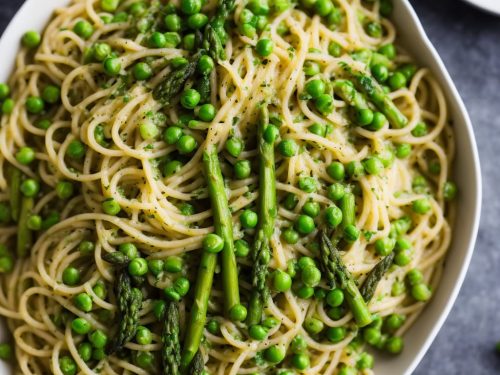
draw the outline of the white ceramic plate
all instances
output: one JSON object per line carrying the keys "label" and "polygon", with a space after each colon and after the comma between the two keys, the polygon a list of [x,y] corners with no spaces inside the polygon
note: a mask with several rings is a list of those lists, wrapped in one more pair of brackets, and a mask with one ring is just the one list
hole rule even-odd
{"label": "white ceramic plate", "polygon": [[[427,37],[413,9],[407,0],[395,1],[394,19],[397,26],[401,42],[422,65],[430,68],[443,87],[449,106],[450,116],[453,120],[456,132],[456,143],[457,155],[455,166],[456,173],[455,178],[460,190],[458,216],[454,231],[453,242],[440,285],[432,301],[411,329],[406,335],[404,352],[396,358],[379,358],[376,362],[375,373],[383,375],[409,375],[416,367],[442,326],[457,296],[472,256],[480,217],[481,199],[481,181],[479,160],[471,123],[463,103],[450,77],[436,51]],[[0,41],[0,53],[2,57],[0,68],[0,82],[6,81],[11,73],[14,66],[15,56],[18,50],[21,37],[27,29],[43,30],[54,9],[67,4],[70,0],[27,0],[11,22]],[[4,363],[0,363],[0,374],[7,374],[11,371]],[[497,0],[471,0],[471,2],[495,4]],[[495,8],[500,9],[500,1]],[[5,331],[2,336],[7,336]]]}
{"label": "white ceramic plate", "polygon": [[467,2],[474,5],[479,8],[486,10],[486,11],[500,15],[500,1],[498,0],[464,0]]}

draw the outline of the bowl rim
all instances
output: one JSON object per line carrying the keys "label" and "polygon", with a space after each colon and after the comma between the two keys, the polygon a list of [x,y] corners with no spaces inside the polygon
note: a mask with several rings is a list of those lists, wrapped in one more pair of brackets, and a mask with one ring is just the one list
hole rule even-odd
{"label": "bowl rim", "polygon": [[[403,7],[410,17],[418,31],[418,35],[431,55],[436,64],[443,81],[442,84],[446,84],[450,95],[446,95],[447,101],[453,101],[456,105],[456,109],[462,117],[465,137],[470,143],[469,156],[472,162],[473,170],[470,174],[474,178],[471,182],[475,191],[472,204],[475,209],[467,214],[473,214],[471,229],[467,244],[462,246],[467,249],[454,284],[446,293],[447,299],[446,303],[439,313],[438,318],[433,321],[424,341],[414,355],[403,374],[410,375],[418,365],[433,342],[448,316],[456,300],[470,264],[473,253],[479,226],[482,201],[482,187],[481,170],[477,145],[473,130],[472,124],[464,103],[442,60],[427,35],[414,9],[408,0],[400,0],[397,5]],[[42,8],[39,0],[26,0],[12,18],[0,38],[0,50],[4,55],[4,62],[0,68],[0,80],[6,80],[14,69],[16,56],[19,49],[19,41],[26,30],[26,20],[30,19],[30,29],[42,31],[45,27],[54,10],[68,4],[71,0],[45,0]],[[475,0],[464,0],[470,3],[475,3]],[[37,17],[29,19],[28,15],[35,15]],[[0,370],[5,367],[0,363]]]}

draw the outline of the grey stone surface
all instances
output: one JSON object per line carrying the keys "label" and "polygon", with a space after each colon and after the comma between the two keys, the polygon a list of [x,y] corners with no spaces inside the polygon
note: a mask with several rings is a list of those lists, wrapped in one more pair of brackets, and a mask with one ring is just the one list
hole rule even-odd
{"label": "grey stone surface", "polygon": [[[500,143],[500,18],[482,12],[457,0],[411,0],[429,36],[443,59],[463,98],[472,118],[479,147],[483,173],[484,193],[483,212],[477,246],[467,277],[456,304],[437,338],[414,375],[462,375],[487,375],[500,373],[500,356],[493,351],[495,342],[500,340],[500,287],[500,227],[499,223],[500,201],[499,195],[500,183],[499,153]],[[0,32],[4,29],[23,0],[0,0]]]}

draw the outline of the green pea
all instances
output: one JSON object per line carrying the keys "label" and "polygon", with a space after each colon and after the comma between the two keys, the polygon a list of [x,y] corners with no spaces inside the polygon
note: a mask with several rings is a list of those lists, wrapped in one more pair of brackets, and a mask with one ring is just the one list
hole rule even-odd
{"label": "green pea", "polygon": [[402,352],[404,345],[403,339],[400,337],[390,337],[386,342],[384,347],[386,351],[392,354],[398,354]]}
{"label": "green pea", "polygon": [[336,162],[332,162],[326,169],[327,174],[333,179],[338,181],[342,181],[345,177],[345,168],[343,164],[337,161]]}
{"label": "green pea", "polygon": [[353,162],[348,163],[346,167],[346,171],[348,176],[354,179],[358,178],[364,175],[364,169],[363,164],[357,161],[351,161]]}
{"label": "green pea", "polygon": [[326,335],[327,339],[333,343],[337,343],[341,341],[345,338],[346,334],[346,329],[343,327],[331,327],[326,330]]}
{"label": "green pea", "polygon": [[137,365],[142,368],[146,369],[152,367],[154,363],[154,357],[153,353],[144,351],[140,352],[139,351],[135,359]]}
{"label": "green pea", "polygon": [[380,239],[376,240],[375,245],[375,249],[377,254],[381,256],[386,256],[390,254],[393,250],[395,246],[396,242],[394,239],[390,238],[383,238],[385,239]]}
{"label": "green pea", "polygon": [[320,66],[318,63],[311,61],[306,61],[303,68],[304,74],[307,76],[313,76],[319,74],[321,70]]}
{"label": "green pea", "polygon": [[29,113],[34,114],[39,114],[45,110],[45,103],[41,97],[33,96],[31,96],[27,98],[26,103],[26,108]]}
{"label": "green pea", "polygon": [[325,220],[328,226],[332,228],[336,228],[342,221],[343,216],[342,212],[340,208],[334,205],[329,207],[325,210]]}
{"label": "green pea", "polygon": [[131,276],[143,276],[147,274],[148,270],[148,266],[147,261],[143,258],[135,258],[129,263],[128,267],[128,271]]}
{"label": "green pea", "polygon": [[291,361],[293,366],[296,368],[300,370],[304,370],[310,367],[310,360],[308,355],[304,353],[299,353],[292,356],[292,360]]}
{"label": "green pea", "polygon": [[305,87],[306,92],[314,99],[318,98],[321,95],[325,93],[326,87],[325,83],[320,79],[313,79],[306,84]]}
{"label": "green pea", "polygon": [[320,16],[324,17],[331,13],[334,7],[333,3],[329,0],[317,0],[314,5],[314,9],[316,13]]}
{"label": "green pea", "polygon": [[406,158],[410,155],[412,150],[412,146],[411,145],[406,143],[401,143],[403,144],[398,144],[396,147],[396,157],[400,159],[402,159]]}
{"label": "green pea", "polygon": [[394,313],[394,314],[389,315],[385,320],[384,325],[388,332],[393,332],[400,328],[404,323],[406,319],[403,315]]}
{"label": "green pea", "polygon": [[94,285],[93,290],[94,294],[95,293],[97,297],[103,300],[106,298],[107,292],[106,286],[103,281],[99,281]]}
{"label": "green pea", "polygon": [[315,267],[316,265],[315,261],[311,258],[306,256],[299,258],[298,264],[297,264],[300,270],[302,270],[308,267]]}
{"label": "green pea", "polygon": [[93,347],[97,349],[103,349],[106,345],[108,341],[108,337],[107,336],[104,332],[100,330],[96,330],[89,335],[89,340]]}
{"label": "green pea", "polygon": [[272,54],[274,46],[274,44],[271,39],[263,38],[258,41],[256,45],[256,51],[258,55],[262,57],[266,57]]}
{"label": "green pea", "polygon": [[89,39],[92,35],[94,32],[94,28],[89,22],[84,20],[81,20],[77,22],[73,28],[73,31],[79,36],[84,39]]}
{"label": "green pea", "polygon": [[5,360],[3,361],[8,361],[12,359],[12,347],[11,345],[6,343],[2,343],[1,345],[0,343],[0,359]]}
{"label": "green pea", "polygon": [[234,246],[235,244],[235,249],[234,249],[236,258],[237,257],[247,257],[250,251],[250,247],[247,241],[240,239],[241,240],[236,240]]}
{"label": "green pea", "polygon": [[153,305],[153,314],[158,321],[162,320],[164,317],[166,309],[166,302],[162,300],[157,300]]}
{"label": "green pea", "polygon": [[179,140],[176,145],[178,150],[181,154],[188,154],[192,152],[197,148],[198,144],[194,137],[190,135],[183,135]]}
{"label": "green pea", "polygon": [[397,266],[403,267],[407,265],[411,262],[412,257],[412,253],[410,249],[406,249],[399,252],[395,255],[394,262]]}
{"label": "green pea", "polygon": [[59,358],[59,367],[63,375],[75,375],[77,372],[77,366],[75,362],[72,357],[66,356],[62,356],[64,357]]}
{"label": "green pea", "polygon": [[164,133],[164,140],[167,144],[172,145],[177,143],[183,134],[183,132],[182,128],[175,126],[171,126],[166,129]]}
{"label": "green pea", "polygon": [[66,153],[70,158],[75,159],[80,159],[84,157],[86,152],[86,150],[85,145],[80,141],[78,140],[74,140],[70,142],[66,151]]}
{"label": "green pea", "polygon": [[261,341],[265,339],[268,333],[267,329],[261,325],[251,325],[249,329],[249,335],[252,339],[256,340]]}
{"label": "green pea", "polygon": [[366,172],[367,173],[371,175],[378,175],[384,168],[384,166],[378,157],[370,157],[366,159],[365,159],[362,164]]}
{"label": "green pea", "polygon": [[304,215],[300,215],[297,219],[295,223],[295,227],[298,232],[303,235],[306,235],[312,233],[315,229],[315,225],[314,220],[310,216]]}
{"label": "green pea", "polygon": [[163,271],[164,265],[164,261],[160,259],[152,259],[148,260],[148,268],[151,273],[155,276],[159,276]]}
{"label": "green pea", "polygon": [[320,283],[321,279],[321,273],[319,269],[315,267],[311,266],[310,266],[308,267],[307,267],[302,270],[301,279],[304,284],[309,287],[315,287]]}
{"label": "green pea", "polygon": [[376,64],[372,66],[371,67],[371,71],[373,76],[378,82],[383,83],[389,78],[389,71],[387,67],[385,65],[381,64]]}
{"label": "green pea", "polygon": [[82,318],[77,318],[72,321],[71,326],[72,330],[77,334],[84,335],[91,331],[91,327],[92,328],[89,322]]}
{"label": "green pea", "polygon": [[0,83],[0,100],[5,100],[10,94],[10,88],[7,84],[3,83]]}
{"label": "green pea", "polygon": [[41,42],[41,35],[36,31],[29,31],[24,34],[22,38],[22,42],[23,46],[24,46],[31,49],[35,48],[39,46]]}
{"label": "green pea", "polygon": [[220,326],[217,320],[211,320],[206,324],[206,328],[211,334],[215,335],[219,334],[220,330]]}
{"label": "green pea", "polygon": [[141,345],[148,345],[152,343],[152,333],[148,328],[143,326],[139,326],[137,329],[135,337],[136,342]]}
{"label": "green pea", "polygon": [[428,301],[431,297],[432,296],[432,292],[431,290],[426,284],[422,283],[418,283],[418,284],[412,286],[411,290],[411,294],[414,299],[418,301],[424,302]]}
{"label": "green pea", "polygon": [[102,202],[102,208],[104,212],[108,215],[114,216],[118,215],[121,211],[121,208],[118,202],[112,198],[110,198]]}
{"label": "green pea", "polygon": [[343,198],[346,192],[345,191],[345,186],[340,183],[336,183],[329,186],[328,185],[327,192],[327,197],[333,201],[337,201]]}
{"label": "green pea", "polygon": [[362,370],[369,369],[373,368],[374,362],[374,357],[368,353],[364,352],[362,353],[361,353],[359,358],[356,363],[356,365],[357,369]]}
{"label": "green pea", "polygon": [[254,14],[259,15],[268,15],[270,11],[269,5],[267,0],[250,0],[247,6]]}
{"label": "green pea", "polygon": [[33,179],[28,179],[24,181],[23,181],[20,187],[20,190],[24,196],[29,197],[35,197],[38,193],[40,190],[40,186],[39,182]]}
{"label": "green pea", "polygon": [[178,273],[182,271],[183,267],[183,259],[177,256],[169,256],[165,261],[164,268],[166,272],[173,273]]}
{"label": "green pea", "polygon": [[456,197],[458,189],[456,184],[455,183],[451,181],[447,181],[444,186],[443,189],[443,196],[445,200],[450,201],[454,199]]}
{"label": "green pea", "polygon": [[234,137],[230,137],[227,141],[225,146],[226,150],[231,156],[236,157],[234,158],[239,157],[239,156],[243,150],[243,142],[241,139]]}
{"label": "green pea", "polygon": [[316,180],[312,177],[300,177],[299,180],[298,184],[300,189],[308,193],[310,193],[315,192],[317,188],[317,184]]}
{"label": "green pea", "polygon": [[325,125],[319,123],[315,123],[310,126],[309,126],[308,130],[312,133],[322,137],[325,137],[326,133],[326,129]]}
{"label": "green pea", "polygon": [[211,104],[203,104],[198,110],[198,116],[202,121],[209,122],[213,121],[216,115],[216,111],[215,107]]}
{"label": "green pea", "polygon": [[120,59],[115,57],[108,57],[103,61],[103,65],[104,71],[106,74],[113,77],[118,75],[121,71],[122,66],[121,63]]}
{"label": "green pea", "polygon": [[3,103],[1,109],[2,109],[2,113],[7,114],[8,114],[12,113],[15,104],[13,100],[11,99],[6,99]]}
{"label": "green pea", "polygon": [[388,80],[389,85],[392,90],[397,90],[406,86],[407,85],[407,81],[405,76],[400,72],[396,72],[391,75],[390,76]]}
{"label": "green pea", "polygon": [[305,203],[302,209],[302,212],[307,215],[313,218],[317,217],[319,214],[321,209],[319,203],[310,201]]}
{"label": "green pea", "polygon": [[279,363],[284,360],[286,354],[285,350],[280,347],[281,346],[273,345],[265,350],[264,353],[264,357],[268,362],[275,363]]}
{"label": "green pea", "polygon": [[324,324],[321,320],[314,318],[307,318],[304,322],[304,327],[307,332],[313,335],[319,334],[324,328]]}
{"label": "green pea", "polygon": [[286,209],[290,211],[294,210],[294,209],[298,203],[298,199],[296,195],[291,193],[288,193],[286,196],[283,204]]}
{"label": "green pea", "polygon": [[14,258],[10,255],[5,255],[0,257],[0,273],[2,274],[9,273],[13,270],[14,266]]}
{"label": "green pea", "polygon": [[278,270],[274,273],[273,282],[273,286],[276,291],[281,292],[285,292],[289,290],[291,288],[292,284],[292,279],[289,274],[280,270]]}
{"label": "green pea", "polygon": [[430,211],[432,207],[431,204],[427,198],[420,198],[422,199],[415,200],[412,205],[412,209],[414,213],[421,214],[425,214]]}
{"label": "green pea", "polygon": [[215,67],[215,64],[212,58],[208,55],[203,55],[198,62],[197,68],[200,73],[204,75],[206,75],[212,72]]}
{"label": "green pea", "polygon": [[380,38],[383,34],[383,29],[381,24],[377,22],[370,22],[365,25],[365,29],[368,35],[375,38]]}
{"label": "green pea", "polygon": [[232,307],[229,312],[229,317],[231,320],[236,322],[245,320],[247,316],[247,311],[246,307],[240,304],[237,304]]}
{"label": "green pea", "polygon": [[196,38],[195,34],[188,34],[184,36],[182,40],[183,46],[183,48],[189,51],[190,51],[194,50]]}
{"label": "green pea", "polygon": [[250,24],[246,23],[247,24],[242,24],[239,26],[239,30],[242,35],[247,37],[250,38],[254,38],[257,32],[255,27]]}
{"label": "green pea", "polygon": [[315,291],[313,287],[301,286],[296,291],[296,295],[300,298],[305,299],[309,299],[313,297],[315,292]]}
{"label": "green pea", "polygon": [[277,147],[281,155],[285,157],[291,157],[296,155],[299,149],[299,147],[295,141],[293,140],[287,139],[280,142]]}
{"label": "green pea", "polygon": [[380,342],[381,338],[381,334],[380,330],[376,328],[369,327],[364,329],[363,333],[363,337],[366,343],[367,343],[373,346],[377,345]]}
{"label": "green pea", "polygon": [[101,5],[101,9],[106,12],[115,12],[119,6],[120,0],[101,0],[100,5]]}
{"label": "green pea", "polygon": [[59,181],[56,186],[56,190],[57,196],[61,199],[67,199],[71,197],[73,195],[74,191],[74,186],[71,182],[67,181]]}
{"label": "green pea", "polygon": [[417,67],[413,64],[405,64],[399,68],[398,71],[399,72],[403,74],[407,80],[408,81],[410,81],[416,72],[417,71]]}
{"label": "green pea", "polygon": [[191,15],[194,14],[199,13],[202,7],[202,1],[200,0],[181,0],[180,3],[180,8],[183,13],[187,15]]}
{"label": "green pea", "polygon": [[335,42],[331,42],[329,45],[328,50],[328,52],[331,56],[336,57],[340,57],[342,54],[342,46],[339,44]]}
{"label": "green pea", "polygon": [[192,15],[188,17],[187,22],[188,27],[195,30],[198,30],[204,27],[208,22],[208,16],[202,13],[198,13]]}
{"label": "green pea", "polygon": [[87,342],[80,343],[77,349],[80,357],[84,362],[89,362],[92,356],[92,346],[91,344]]}
{"label": "green pea", "polygon": [[385,44],[378,49],[378,52],[383,55],[392,60],[393,59],[395,58],[396,54],[396,49],[394,45],[392,44]]}
{"label": "green pea", "polygon": [[18,152],[16,154],[16,159],[20,164],[27,165],[34,161],[36,157],[35,152],[31,147],[30,147],[25,146],[20,148]]}
{"label": "green pea", "polygon": [[189,109],[193,109],[197,106],[200,101],[201,98],[199,92],[194,89],[186,89],[181,95],[181,103],[183,107]]}
{"label": "green pea", "polygon": [[315,99],[315,105],[317,109],[321,114],[326,115],[327,115],[333,112],[334,106],[333,96],[327,94],[323,94],[321,95]]}
{"label": "green pea", "polygon": [[126,256],[127,256],[128,259],[132,260],[138,257],[139,253],[137,247],[132,243],[123,243],[119,245],[119,251]]}
{"label": "green pea", "polygon": [[347,225],[344,229],[344,239],[349,242],[354,242],[358,240],[359,239],[360,233],[359,229],[357,228],[353,225]]}
{"label": "green pea", "polygon": [[426,123],[424,122],[420,122],[416,124],[415,128],[411,132],[413,136],[418,137],[422,137],[428,134],[428,128]]}
{"label": "green pea", "polygon": [[341,306],[344,300],[344,294],[342,290],[338,288],[337,288],[328,292],[326,296],[326,301],[328,305],[332,307],[336,307]]}
{"label": "green pea", "polygon": [[304,352],[307,348],[307,341],[301,336],[299,335],[295,337],[294,338],[291,343],[290,348],[292,352],[297,354],[300,353]]}
{"label": "green pea", "polygon": [[180,17],[176,14],[169,14],[165,16],[164,21],[165,28],[169,31],[174,32],[181,30],[182,25],[182,21]]}
{"label": "green pea", "polygon": [[274,144],[276,140],[279,136],[279,129],[274,125],[269,125],[265,128],[264,132],[263,137],[266,142],[270,144]]}
{"label": "green pea", "polygon": [[146,63],[140,62],[142,63],[138,63],[134,66],[133,71],[134,76],[137,80],[142,81],[149,79],[153,75],[153,71],[151,67]]}
{"label": "green pea", "polygon": [[167,300],[175,302],[179,302],[181,299],[181,297],[178,292],[177,293],[173,287],[169,287],[164,289],[164,293]]}
{"label": "green pea", "polygon": [[57,86],[51,85],[47,85],[44,89],[42,93],[42,98],[46,103],[53,104],[57,103],[60,99],[61,89]]}
{"label": "green pea", "polygon": [[258,217],[257,213],[249,209],[246,209],[240,216],[240,222],[243,228],[248,229],[255,228],[257,225],[258,221]]}
{"label": "green pea", "polygon": [[154,32],[150,37],[149,39],[149,43],[152,47],[157,48],[165,48],[167,45],[167,39],[163,33],[159,32]]}
{"label": "green pea", "polygon": [[208,252],[211,253],[217,253],[223,250],[224,246],[224,241],[221,237],[216,234],[209,234],[204,238],[203,243],[203,250]]}
{"label": "green pea", "polygon": [[236,163],[234,167],[235,177],[238,179],[244,179],[249,177],[251,173],[251,165],[249,161],[247,160],[241,160]]}
{"label": "green pea", "polygon": [[145,121],[139,125],[139,132],[143,140],[152,140],[156,138],[159,135],[160,131],[158,127],[151,121]]}
{"label": "green pea", "polygon": [[356,111],[356,121],[358,125],[362,126],[366,126],[372,123],[374,115],[373,111],[367,108],[363,108]]}
{"label": "green pea", "polygon": [[85,293],[80,293],[74,297],[73,301],[76,307],[82,311],[86,312],[90,312],[92,309],[92,305],[93,305],[91,296],[89,294]]}
{"label": "green pea", "polygon": [[397,281],[395,282],[394,282],[391,288],[391,296],[398,296],[402,295],[405,291],[405,286],[403,282]]}

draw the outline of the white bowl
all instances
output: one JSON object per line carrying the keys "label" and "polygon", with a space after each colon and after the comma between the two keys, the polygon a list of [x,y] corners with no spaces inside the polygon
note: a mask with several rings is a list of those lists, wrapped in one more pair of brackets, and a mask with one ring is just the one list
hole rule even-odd
{"label": "white bowl", "polygon": [[463,0],[477,7],[487,11],[495,14],[500,15],[500,2],[497,0]]}
{"label": "white bowl", "polygon": [[[457,157],[455,163],[455,180],[460,188],[459,199],[458,219],[454,229],[453,240],[441,282],[432,301],[406,335],[405,349],[401,355],[394,358],[379,358],[376,362],[375,372],[378,374],[395,375],[411,374],[431,344],[448,315],[462,285],[473,251],[479,223],[481,203],[481,187],[480,166],[476,144],[470,120],[463,103],[442,61],[427,37],[416,14],[407,0],[394,1],[394,14],[393,18],[398,30],[400,41],[422,66],[429,67],[440,83],[445,92],[456,133],[456,141]],[[13,69],[16,54],[19,48],[19,41],[26,30],[31,29],[43,30],[49,20],[54,9],[69,3],[69,0],[43,0],[27,0],[10,23],[0,41],[0,52],[2,56],[2,63],[0,67],[0,82],[7,80]],[[0,374],[7,374],[11,371],[4,363],[0,363]],[[5,332],[0,336],[7,336]]]}

